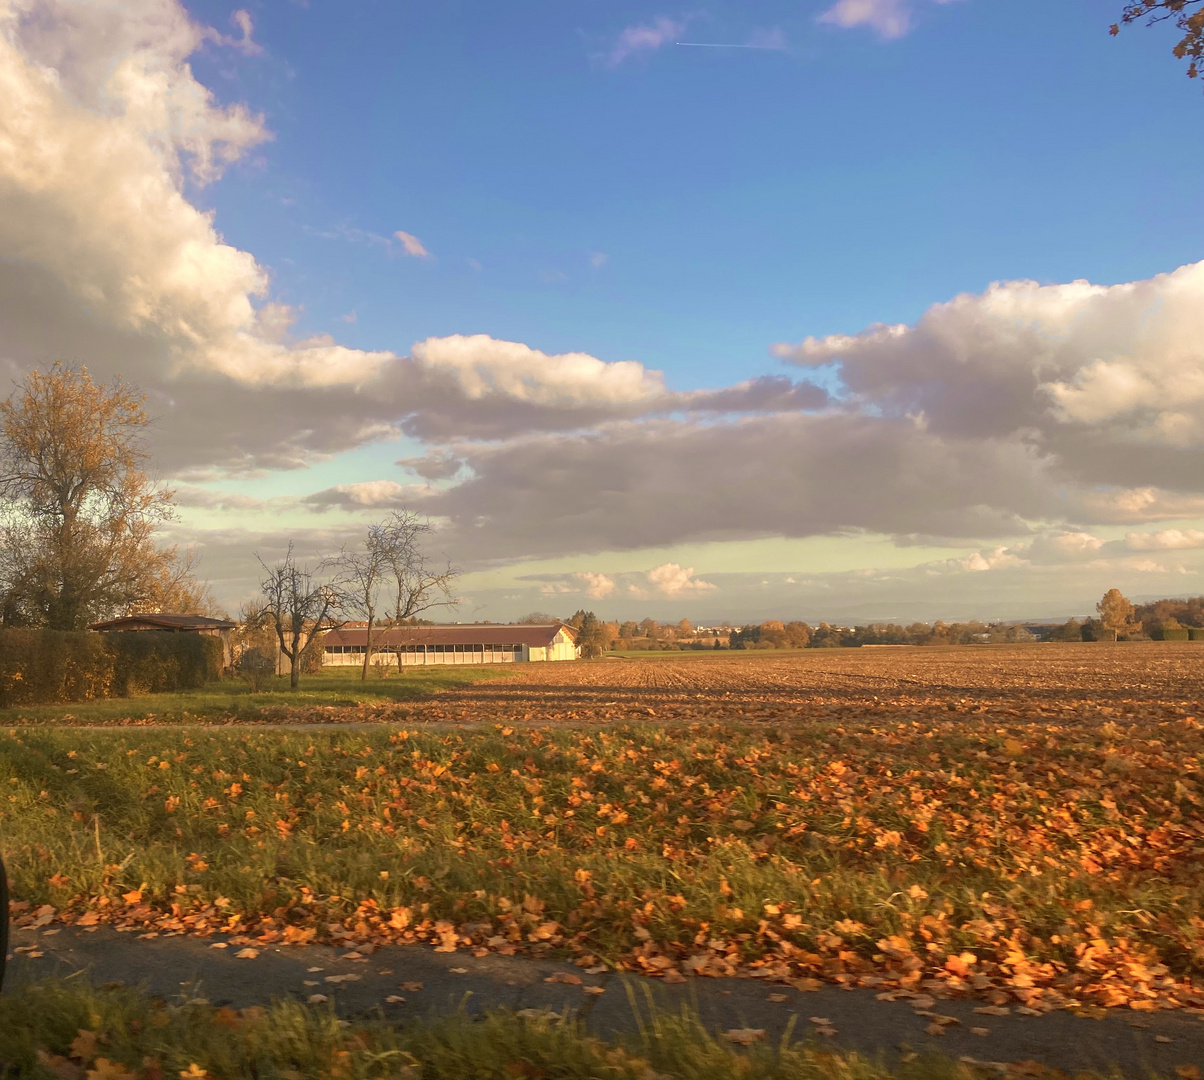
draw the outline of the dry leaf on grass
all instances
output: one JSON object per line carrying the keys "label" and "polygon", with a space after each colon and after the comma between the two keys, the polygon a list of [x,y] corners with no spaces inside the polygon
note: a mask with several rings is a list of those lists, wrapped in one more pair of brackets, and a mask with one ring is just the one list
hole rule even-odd
{"label": "dry leaf on grass", "polygon": [[990,1035],[990,1030],[982,1027],[971,1027],[971,1033],[977,1036],[985,1037]]}
{"label": "dry leaf on grass", "polygon": [[385,998],[385,1002],[388,1004],[395,1005],[404,1003],[406,999],[404,997],[397,995],[390,995]]}
{"label": "dry leaf on grass", "polygon": [[307,999],[308,1004],[314,1005],[327,1003],[328,999],[328,996],[318,993],[309,995]]}
{"label": "dry leaf on grass", "polygon": [[69,1050],[70,1056],[86,1063],[94,1059],[98,1051],[98,1038],[97,1033],[84,1029],[77,1029],[77,1035],[70,1045]]}
{"label": "dry leaf on grass", "polygon": [[259,954],[259,950],[251,947],[246,947],[235,954],[236,958],[252,959],[257,957]]}
{"label": "dry leaf on grass", "polygon": [[421,991],[425,988],[423,982],[410,981],[400,983],[400,988],[404,991],[414,993]]}
{"label": "dry leaf on grass", "polygon": [[606,992],[605,988],[600,986],[587,986],[583,988],[586,995],[600,995]]}
{"label": "dry leaf on grass", "polygon": [[764,1040],[766,1033],[764,1029],[744,1028],[734,1028],[723,1032],[723,1038],[730,1042],[740,1045],[750,1045],[756,1042]]}
{"label": "dry leaf on grass", "polygon": [[924,1030],[928,1035],[940,1037],[945,1035],[945,1027],[938,1023],[929,1023]]}
{"label": "dry leaf on grass", "polygon": [[571,985],[577,986],[582,985],[583,980],[576,974],[564,972],[557,972],[552,975],[545,978],[543,982],[548,983]]}

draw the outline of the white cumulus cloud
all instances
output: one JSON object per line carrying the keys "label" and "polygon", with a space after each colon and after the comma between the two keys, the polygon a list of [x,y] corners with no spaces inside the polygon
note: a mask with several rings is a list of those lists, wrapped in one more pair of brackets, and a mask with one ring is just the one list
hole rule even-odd
{"label": "white cumulus cloud", "polygon": [[666,17],[661,17],[648,24],[634,25],[626,28],[620,33],[608,56],[608,63],[612,66],[617,66],[630,57],[655,51],[679,38],[686,24]]}

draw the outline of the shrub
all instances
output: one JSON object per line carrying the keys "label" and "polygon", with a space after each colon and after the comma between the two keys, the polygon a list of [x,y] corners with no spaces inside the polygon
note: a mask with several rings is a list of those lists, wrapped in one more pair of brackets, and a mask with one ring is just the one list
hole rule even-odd
{"label": "shrub", "polygon": [[275,673],[276,667],[276,659],[260,648],[250,648],[243,651],[237,663],[236,668],[239,677],[248,684],[251,693],[260,692]]}
{"label": "shrub", "polygon": [[1190,636],[1188,628],[1182,627],[1173,627],[1164,625],[1160,632],[1160,638],[1164,641],[1185,641],[1190,640]]}
{"label": "shrub", "polygon": [[214,637],[158,631],[109,634],[31,629],[0,629],[0,707],[86,701],[134,694],[194,689],[220,676],[223,658],[221,641]]}

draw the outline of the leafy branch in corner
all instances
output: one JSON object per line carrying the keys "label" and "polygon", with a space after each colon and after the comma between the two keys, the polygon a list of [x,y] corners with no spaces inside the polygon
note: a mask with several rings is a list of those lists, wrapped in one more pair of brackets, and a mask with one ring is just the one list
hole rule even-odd
{"label": "leafy branch in corner", "polygon": [[1204,47],[1204,0],[1130,0],[1125,5],[1120,22],[1112,25],[1109,32],[1114,36],[1118,35],[1122,26],[1144,19],[1147,25],[1173,20],[1177,28],[1183,33],[1183,38],[1172,48],[1176,58],[1189,60],[1187,72],[1189,78],[1199,78]]}

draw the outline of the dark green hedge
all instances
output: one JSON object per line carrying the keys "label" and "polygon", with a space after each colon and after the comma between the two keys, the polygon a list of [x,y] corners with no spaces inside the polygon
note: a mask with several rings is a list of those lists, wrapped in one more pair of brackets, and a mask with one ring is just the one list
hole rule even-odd
{"label": "dark green hedge", "polygon": [[1169,628],[1163,627],[1159,633],[1160,639],[1164,641],[1186,641],[1190,640],[1189,629],[1184,627],[1176,628]]}
{"label": "dark green hedge", "polygon": [[37,629],[0,629],[0,708],[123,697],[137,694],[194,689],[222,675],[223,654],[221,640],[215,637],[165,631],[146,631],[119,633],[72,632]]}
{"label": "dark green hedge", "polygon": [[1188,627],[1190,641],[1204,641],[1204,628],[1198,627]]}

